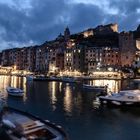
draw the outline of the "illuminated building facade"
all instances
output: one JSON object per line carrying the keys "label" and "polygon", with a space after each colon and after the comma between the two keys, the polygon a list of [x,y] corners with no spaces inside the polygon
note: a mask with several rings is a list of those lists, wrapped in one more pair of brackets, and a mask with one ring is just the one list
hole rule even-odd
{"label": "illuminated building facade", "polygon": [[60,53],[56,54],[56,67],[58,70],[59,71],[63,71],[64,69],[64,53]]}
{"label": "illuminated building facade", "polygon": [[55,40],[49,41],[41,45],[21,48],[9,49],[2,51],[0,57],[2,67],[3,66],[9,66],[13,67],[18,70],[24,70],[33,71],[37,72],[42,73],[65,71],[76,71],[90,73],[94,71],[98,71],[101,69],[106,69],[109,67],[115,68],[118,67],[129,67],[131,66],[140,67],[140,26],[136,32],[124,32],[118,33],[118,24],[109,24],[107,25],[100,25],[95,28],[91,28],[82,32],[75,34],[71,35],[68,27],[64,30],[64,35],[60,34]]}
{"label": "illuminated building facade", "polygon": [[116,47],[110,46],[110,47],[105,46],[99,47],[95,46],[97,47],[86,47],[85,52],[85,66],[88,73],[91,73],[95,71],[99,71],[97,70],[108,68],[106,67],[110,66],[114,68],[120,66],[119,55],[119,49],[116,45]]}
{"label": "illuminated building facade", "polygon": [[27,52],[27,69],[26,70],[33,72],[35,71],[35,64],[36,58],[35,60],[36,56],[36,46],[34,47],[28,47]]}
{"label": "illuminated building facade", "polygon": [[28,48],[25,47],[17,50],[16,51],[16,63],[15,61],[16,69],[19,70],[26,70],[27,68],[28,63],[27,65],[28,61],[27,63],[27,52]]}
{"label": "illuminated building facade", "polygon": [[35,71],[41,73],[39,72],[44,72],[42,73],[46,72],[47,67],[46,69],[47,66],[46,61],[46,46],[42,46],[40,47],[39,45],[36,49],[36,53],[35,58],[36,59],[35,64]]}
{"label": "illuminated building facade", "polygon": [[9,66],[9,54],[11,50],[9,48],[8,50],[4,50],[2,51],[1,60],[1,65],[4,66]]}
{"label": "illuminated building facade", "polygon": [[134,38],[136,49],[135,60],[134,58],[133,66],[136,68],[140,68],[140,24],[137,29],[134,33]]}
{"label": "illuminated building facade", "polygon": [[99,55],[103,57],[101,58],[102,62],[103,67],[104,66],[108,66],[117,67],[121,65],[120,60],[120,55],[119,51],[120,53],[119,47],[115,46],[110,47],[112,46],[107,46],[102,48],[102,53]]}
{"label": "illuminated building facade", "polygon": [[85,68],[88,74],[89,73],[90,73],[96,70],[96,67],[98,70],[101,66],[102,60],[102,49],[98,47],[86,47],[85,52],[85,67],[87,68]]}
{"label": "illuminated building facade", "polygon": [[76,45],[73,41],[73,43],[70,44],[72,45],[67,46],[64,52],[64,67],[65,71],[76,71],[83,72],[84,70],[84,46],[80,45]]}

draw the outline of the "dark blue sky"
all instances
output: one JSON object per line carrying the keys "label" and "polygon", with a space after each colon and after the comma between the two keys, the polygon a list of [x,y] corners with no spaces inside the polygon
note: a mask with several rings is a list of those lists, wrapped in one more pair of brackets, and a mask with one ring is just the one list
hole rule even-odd
{"label": "dark blue sky", "polygon": [[59,33],[63,33],[65,27],[68,25],[72,33],[79,32],[88,28],[95,27],[98,25],[103,24],[114,23],[118,23],[119,27],[119,31],[126,30],[124,31],[135,30],[140,22],[140,0],[0,0],[0,50],[8,48],[28,46],[34,44],[40,44],[46,41],[46,40],[50,40],[56,38]]}

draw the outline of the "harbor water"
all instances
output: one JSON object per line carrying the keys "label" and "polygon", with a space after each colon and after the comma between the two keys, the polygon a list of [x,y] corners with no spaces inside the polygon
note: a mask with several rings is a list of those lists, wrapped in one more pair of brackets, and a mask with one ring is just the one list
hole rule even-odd
{"label": "harbor water", "polygon": [[[47,119],[57,124],[62,126],[69,136],[70,140],[133,140],[140,140],[140,107],[136,107],[134,108],[130,107],[120,108],[109,108],[105,106],[101,106],[96,102],[97,98],[97,92],[84,90],[80,84],[74,84],[59,82],[35,81],[34,82],[30,81],[26,81],[26,77],[6,76],[0,76],[0,97],[5,99],[8,105],[15,108],[25,111],[29,112],[46,120]],[[124,89],[136,89],[140,87],[140,83],[133,80],[93,80],[84,82],[93,85],[108,85],[108,92],[117,92]],[[19,98],[8,96],[5,88],[9,86],[16,87],[23,89],[25,93],[23,98]]]}

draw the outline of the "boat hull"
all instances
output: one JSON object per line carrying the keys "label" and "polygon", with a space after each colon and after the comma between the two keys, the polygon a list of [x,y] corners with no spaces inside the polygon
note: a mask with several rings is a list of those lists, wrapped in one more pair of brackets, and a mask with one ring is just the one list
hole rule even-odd
{"label": "boat hull", "polygon": [[121,107],[128,106],[140,106],[140,102],[138,101],[133,102],[135,101],[123,101],[115,100],[107,99],[99,98],[101,104],[103,105],[112,106],[117,106],[115,107],[119,106],[123,106]]}
{"label": "boat hull", "polygon": [[105,93],[107,89],[106,86],[95,86],[87,85],[83,84],[83,89],[87,90],[91,90],[100,92],[104,91]]}
{"label": "boat hull", "polygon": [[24,91],[20,89],[11,87],[9,87],[6,89],[8,94],[9,95],[17,97],[22,97],[24,95]]}
{"label": "boat hull", "polygon": [[[41,127],[45,128],[45,129],[39,129],[44,131],[46,129],[47,131],[47,135],[44,137],[47,139],[51,139],[64,140],[68,140],[68,136],[67,135],[63,129],[62,127],[58,126],[53,123],[52,123],[49,121],[43,120],[38,117],[31,114],[27,112],[22,111],[9,107],[4,107],[3,111],[2,111],[1,115],[5,117],[3,119],[5,120],[10,117],[9,116],[11,113],[11,117],[13,117],[12,115],[16,116],[15,114],[20,117],[23,117],[23,121],[24,120],[27,120],[28,117],[32,123],[32,121],[39,122],[36,124],[40,124],[35,127],[36,130],[36,127],[40,127],[41,128]],[[29,127],[32,125],[30,124],[29,123],[30,126],[28,126],[29,129],[25,129],[26,133],[25,131],[23,136],[26,137],[26,136],[29,137],[31,133],[31,137],[33,132],[28,133],[30,132],[28,131],[31,131],[31,127]],[[5,112],[9,113],[8,114],[8,117],[5,116]],[[27,126],[27,124],[28,123],[25,123],[26,125],[23,126]],[[32,124],[33,126],[34,124],[34,122]],[[15,139],[11,139],[11,140],[15,140]],[[9,121],[14,120],[12,119]],[[24,118],[23,116],[24,116],[26,117]],[[37,130],[33,131],[36,132],[36,131]],[[40,139],[40,137],[37,138]],[[21,140],[19,139],[17,139],[17,140]],[[2,127],[1,125],[0,128]],[[20,119],[19,117],[18,119]],[[32,129],[34,129],[33,127]],[[41,126],[40,125],[41,123]],[[48,136],[49,135],[51,136]]]}
{"label": "boat hull", "polygon": [[23,95],[23,92],[14,94],[16,93],[13,92],[8,92],[8,95],[18,97],[23,97],[24,93]]}
{"label": "boat hull", "polygon": [[48,78],[50,77],[46,78],[36,78],[36,77],[32,80],[37,81],[58,81],[58,82],[62,80],[59,78]]}

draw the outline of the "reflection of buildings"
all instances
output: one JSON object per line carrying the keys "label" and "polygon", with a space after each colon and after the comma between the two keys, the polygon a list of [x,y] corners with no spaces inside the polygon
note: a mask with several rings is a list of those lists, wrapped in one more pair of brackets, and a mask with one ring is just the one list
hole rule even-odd
{"label": "reflection of buildings", "polygon": [[26,93],[26,78],[24,77],[11,76],[9,80],[10,81],[9,86],[23,89]]}
{"label": "reflection of buildings", "polygon": [[52,82],[49,84],[49,88],[51,88],[51,92],[48,93],[51,93],[51,100],[53,105],[55,105],[56,101],[57,103],[56,92],[56,84],[58,83],[54,82]]}
{"label": "reflection of buildings", "polygon": [[91,85],[100,86],[106,86],[107,84],[108,88],[108,93],[109,91],[114,92],[118,92],[121,88],[121,81],[119,80],[93,80],[92,82],[91,80],[89,84]]}
{"label": "reflection of buildings", "polygon": [[13,76],[0,76],[0,97],[2,93],[4,95],[2,96],[7,96],[7,94],[5,94],[6,88],[10,86],[23,89],[25,94],[24,93],[24,98],[22,99],[25,99],[26,93],[26,78]]}
{"label": "reflection of buildings", "polygon": [[59,83],[56,82],[49,82],[48,85],[48,90],[49,96],[52,106],[53,110],[54,110],[58,107],[56,106],[57,100],[57,93],[58,89],[57,91],[58,85],[57,84]]}
{"label": "reflection of buildings", "polygon": [[70,88],[70,86],[66,86],[65,90],[64,103],[64,108],[67,113],[71,113],[72,111],[72,105],[73,107],[72,98],[72,92]]}
{"label": "reflection of buildings", "polygon": [[10,77],[4,76],[0,76],[0,90],[2,90],[2,91],[6,89],[7,86],[9,86]]}

